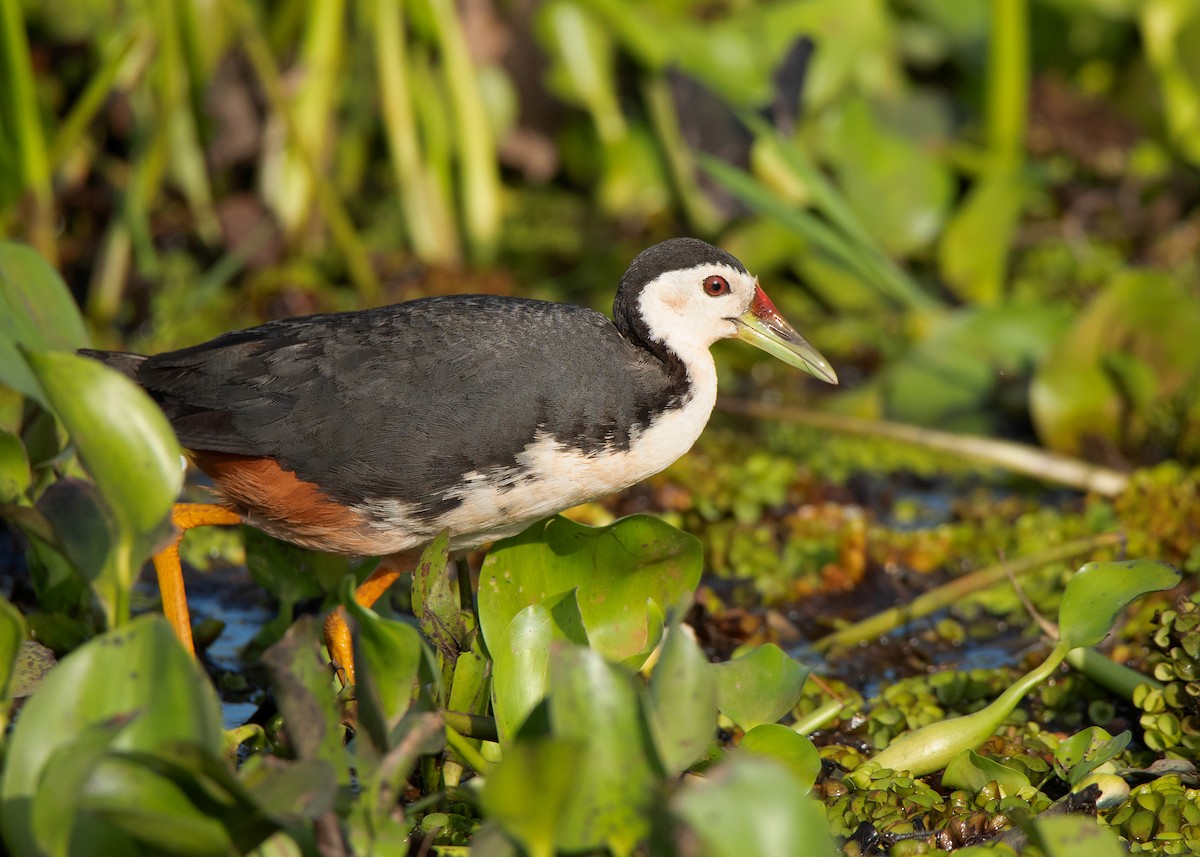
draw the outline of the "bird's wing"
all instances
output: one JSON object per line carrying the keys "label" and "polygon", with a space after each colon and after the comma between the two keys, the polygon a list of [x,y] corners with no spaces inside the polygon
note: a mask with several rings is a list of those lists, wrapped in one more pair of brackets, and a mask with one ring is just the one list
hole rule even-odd
{"label": "bird's wing", "polygon": [[186,448],[270,458],[345,503],[368,497],[388,497],[423,505],[468,473],[513,466],[517,455],[541,433],[583,450],[627,446],[630,432],[680,391],[658,363],[625,342],[603,315],[575,307],[472,295],[416,301],[376,310],[281,321],[229,334],[198,346],[148,358],[138,366],[138,379],[159,401]]}

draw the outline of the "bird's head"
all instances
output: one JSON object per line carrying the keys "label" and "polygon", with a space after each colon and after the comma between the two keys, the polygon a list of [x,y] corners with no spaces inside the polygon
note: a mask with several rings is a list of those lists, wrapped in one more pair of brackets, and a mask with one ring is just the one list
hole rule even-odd
{"label": "bird's head", "polygon": [[734,255],[694,238],[676,238],[649,247],[634,258],[622,279],[614,305],[614,321],[625,337],[648,344],[657,343],[680,354],[708,347],[717,340],[736,337],[742,339],[790,365],[798,367],[827,382],[837,384],[837,377],[827,360],[784,319],[753,276]]}

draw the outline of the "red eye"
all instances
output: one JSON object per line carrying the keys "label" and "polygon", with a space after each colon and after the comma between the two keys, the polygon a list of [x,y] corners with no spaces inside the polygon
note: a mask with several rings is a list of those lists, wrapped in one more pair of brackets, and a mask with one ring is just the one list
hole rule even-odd
{"label": "red eye", "polygon": [[713,297],[729,294],[731,290],[729,284],[725,278],[717,275],[713,275],[706,278],[703,283],[703,289],[708,296]]}

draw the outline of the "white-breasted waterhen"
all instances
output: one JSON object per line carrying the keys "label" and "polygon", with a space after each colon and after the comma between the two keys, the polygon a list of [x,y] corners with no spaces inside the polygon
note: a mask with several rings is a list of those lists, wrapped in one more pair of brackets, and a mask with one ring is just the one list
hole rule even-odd
{"label": "white-breasted waterhen", "polygon": [[[679,237],[650,247],[635,257],[619,284],[611,320],[589,309],[544,301],[477,295],[431,297],[382,308],[275,321],[156,356],[84,351],[133,378],[160,404],[194,464],[211,478],[222,505],[179,504],[172,515],[179,532],[199,525],[246,523],[294,544],[338,554],[384,557],[355,594],[364,605],[372,604],[440,531],[450,530],[452,551],[466,551],[514,533],[553,513],[618,491],[662,470],[689,450],[707,423],[716,399],[716,370],[708,348],[717,340],[736,336],[832,384],[837,377],[825,359],[782,318],[755,279],[733,255],[699,240]],[[183,642],[191,649],[191,632],[177,549],[178,540],[154,558],[165,612]],[[325,625],[331,657],[353,679],[350,637],[339,610]]]}

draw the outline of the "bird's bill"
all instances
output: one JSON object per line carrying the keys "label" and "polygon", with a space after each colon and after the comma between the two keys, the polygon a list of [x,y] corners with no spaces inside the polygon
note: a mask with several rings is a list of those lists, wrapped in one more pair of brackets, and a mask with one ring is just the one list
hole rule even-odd
{"label": "bird's bill", "polygon": [[773,303],[761,288],[756,286],[755,295],[749,309],[735,320],[737,327],[737,337],[790,365],[804,370],[822,380],[832,384],[838,384],[837,376],[827,359],[781,316]]}

